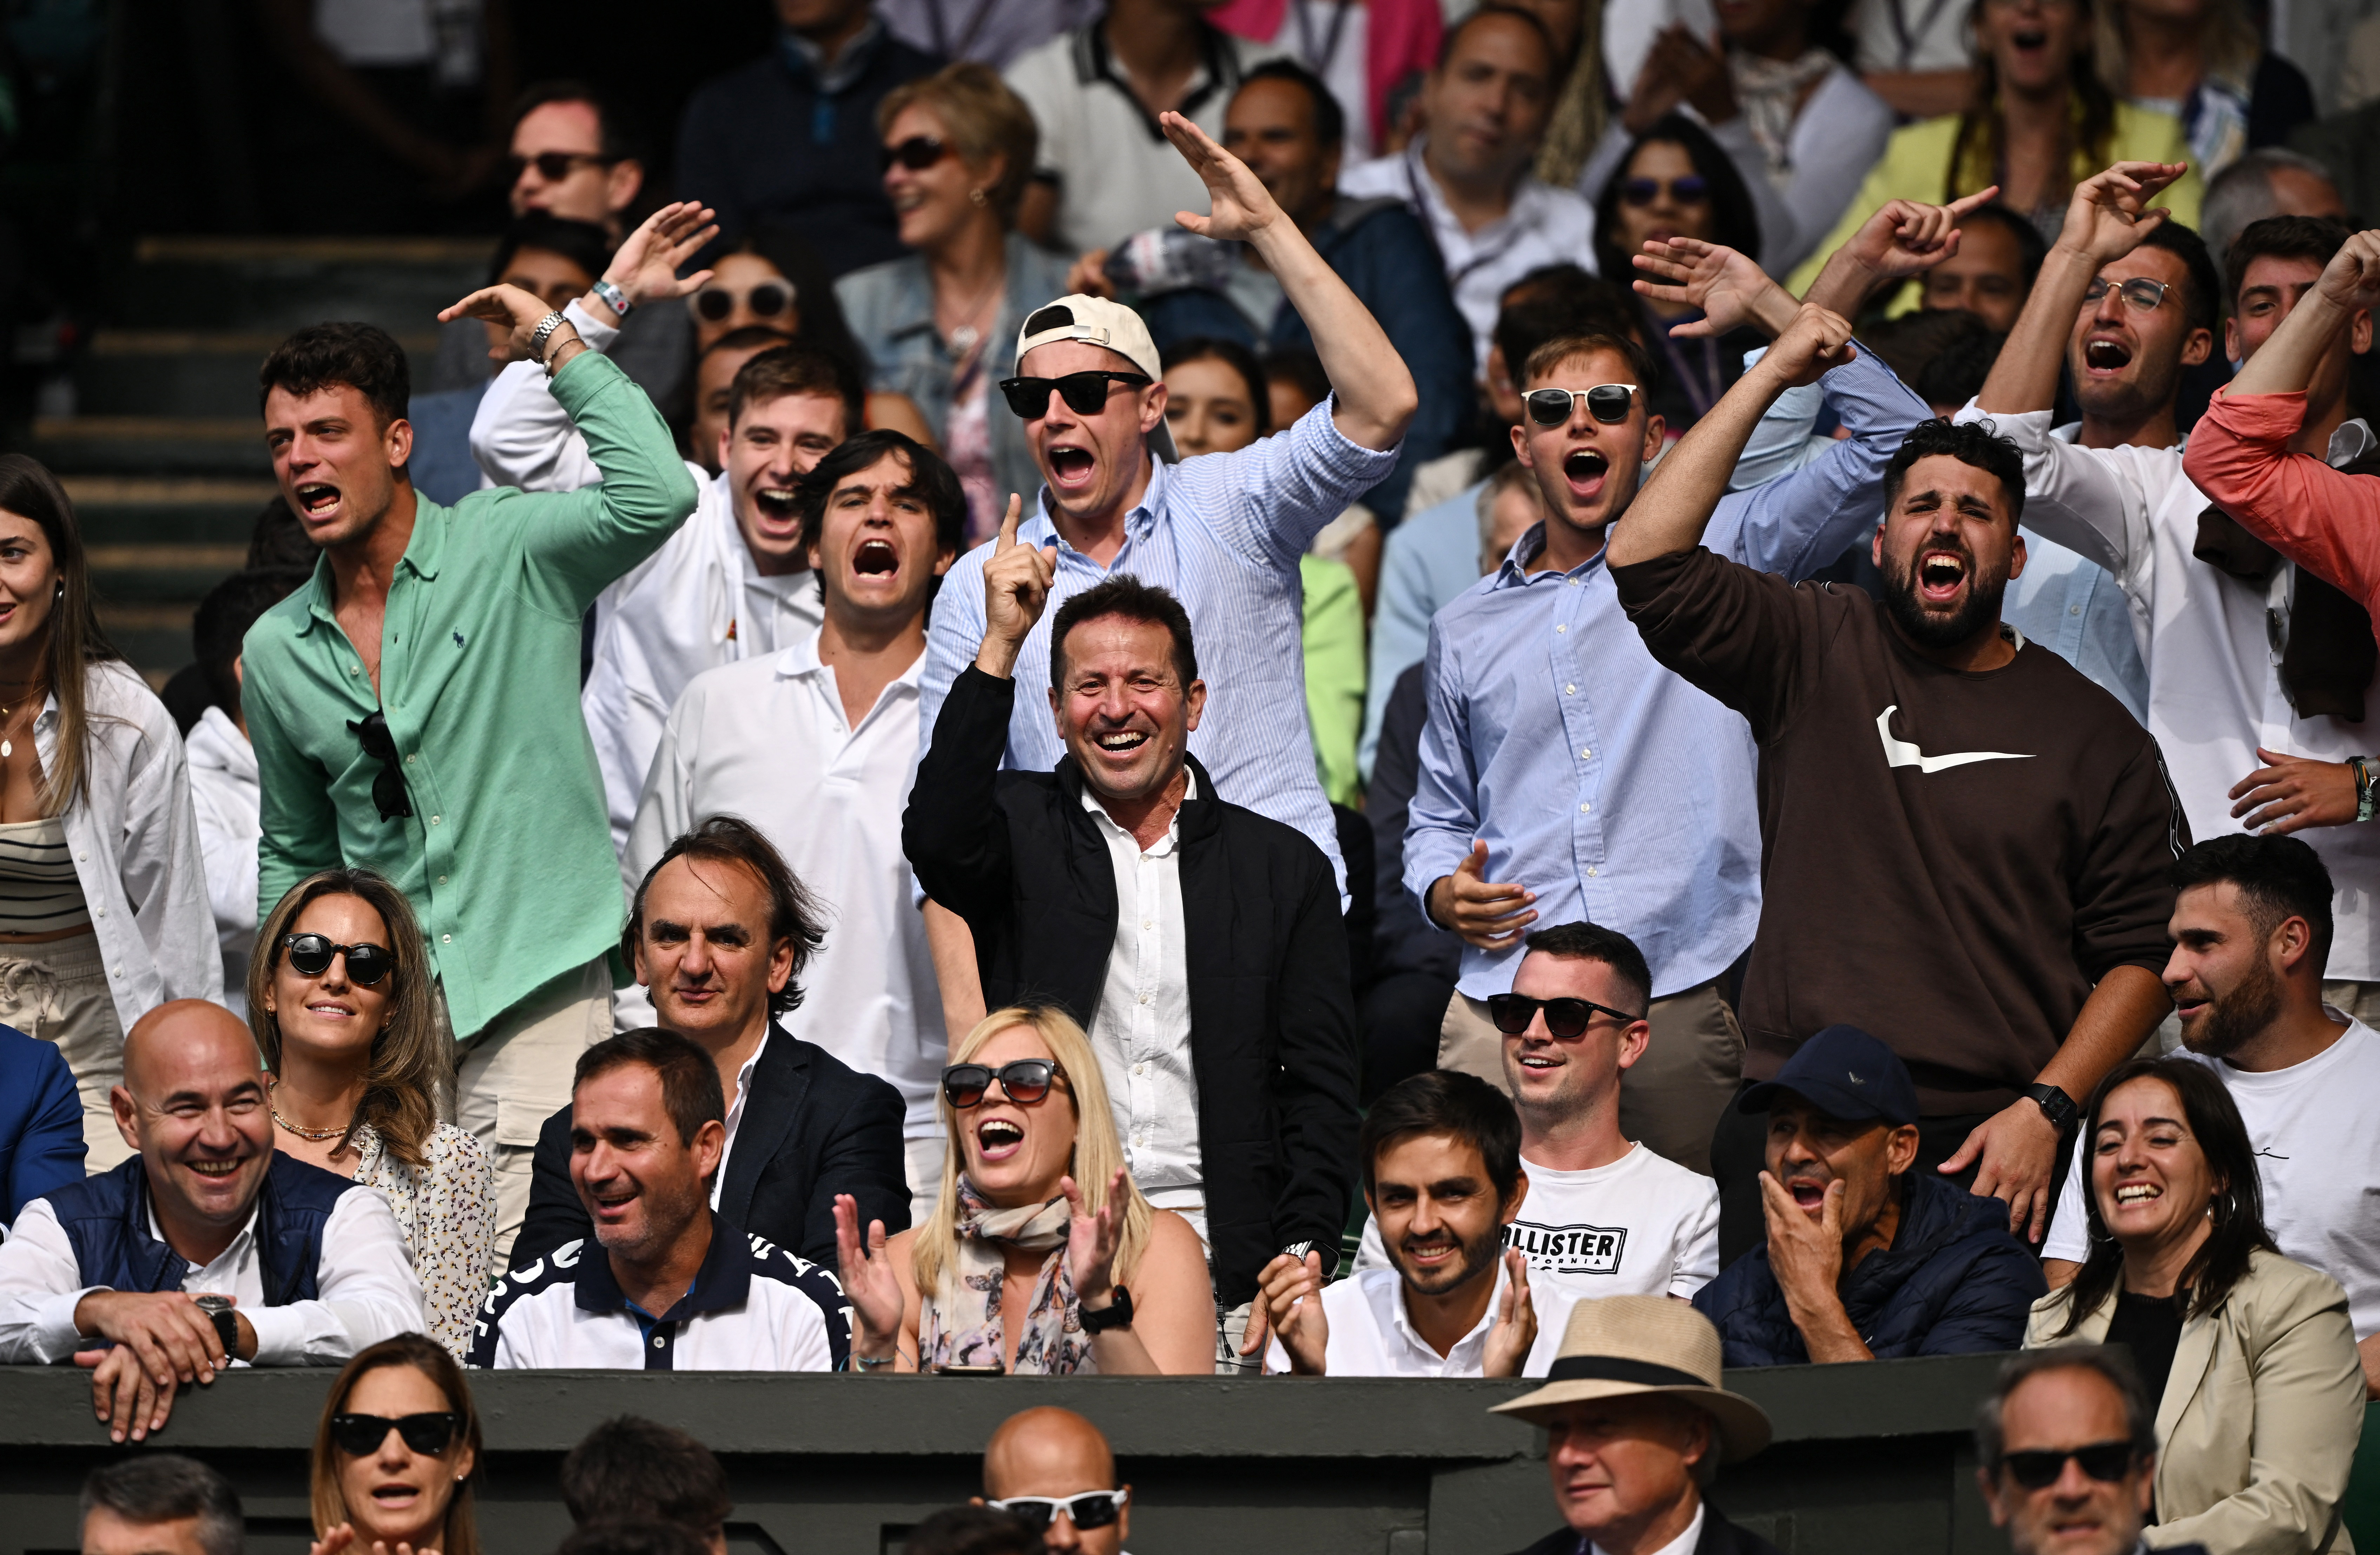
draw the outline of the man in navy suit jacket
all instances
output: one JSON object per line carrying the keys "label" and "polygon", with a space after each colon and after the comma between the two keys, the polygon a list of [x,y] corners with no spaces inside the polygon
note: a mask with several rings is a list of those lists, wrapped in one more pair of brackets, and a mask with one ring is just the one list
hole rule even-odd
{"label": "man in navy suit jacket", "polygon": [[[713,1054],[728,1102],[726,1156],[712,1183],[712,1206],[726,1221],[831,1270],[835,1267],[834,1196],[856,1197],[863,1222],[881,1219],[890,1233],[911,1223],[903,1150],[904,1102],[891,1083],[852,1070],[820,1047],[794,1038],[779,1022],[801,999],[794,978],[822,940],[818,907],[763,834],[741,819],[720,815],[674,842],[640,884],[622,943],[664,1028],[684,1034]],[[516,1270],[590,1231],[592,1225],[570,1179],[571,1107],[565,1106],[545,1121],[535,1149],[530,1202],[510,1261]]]}
{"label": "man in navy suit jacket", "polygon": [[38,1040],[12,1027],[0,1025],[0,1221],[13,1223],[25,1202],[84,1178],[86,1151],[81,1110],[75,1081],[56,1045]]}

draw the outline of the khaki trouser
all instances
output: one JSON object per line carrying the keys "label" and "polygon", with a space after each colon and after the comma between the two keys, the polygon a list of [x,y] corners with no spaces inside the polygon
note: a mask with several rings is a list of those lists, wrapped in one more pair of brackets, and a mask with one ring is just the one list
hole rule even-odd
{"label": "khaki trouser", "polygon": [[2347,1014],[2370,1026],[2380,1020],[2380,982],[2370,981],[2326,980],[2322,984],[2325,1002]]}
{"label": "khaki trouser", "polygon": [[[504,1013],[475,1037],[456,1043],[453,1120],[486,1146],[493,1161],[496,1209],[493,1269],[504,1269],[529,1200],[534,1148],[545,1120],[569,1103],[576,1063],[582,1051],[612,1036],[611,983],[607,959],[600,958],[545,985]],[[442,989],[436,1008],[441,1029],[451,1030]]]}
{"label": "khaki trouser", "polygon": [[83,1112],[87,1172],[97,1173],[115,1167],[133,1154],[115,1124],[109,1095],[122,1078],[125,1033],[120,1026],[95,934],[0,948],[0,1023],[56,1045],[74,1077]]}
{"label": "khaki trouser", "polygon": [[[1712,1134],[1741,1077],[1743,1042],[1734,1014],[1713,981],[1650,1002],[1651,1035],[1644,1055],[1621,1076],[1619,1125],[1625,1136],[1696,1172],[1708,1174]],[[1486,1003],[1458,991],[1450,1002],[1441,1025],[1438,1066],[1474,1075],[1511,1092],[1503,1066],[1503,1038],[1491,1022]]]}

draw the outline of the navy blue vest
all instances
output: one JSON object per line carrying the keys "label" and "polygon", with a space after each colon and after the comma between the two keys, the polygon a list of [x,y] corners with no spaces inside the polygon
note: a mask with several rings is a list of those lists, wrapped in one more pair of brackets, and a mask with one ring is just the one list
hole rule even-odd
{"label": "navy blue vest", "polygon": [[[77,1255],[81,1283],[120,1291],[148,1293],[182,1289],[188,1261],[151,1233],[145,1164],[137,1154],[115,1169],[44,1195]],[[268,1307],[316,1299],[323,1226],[341,1196],[360,1186],[356,1182],[275,1150],[261,1191],[255,1230]]]}

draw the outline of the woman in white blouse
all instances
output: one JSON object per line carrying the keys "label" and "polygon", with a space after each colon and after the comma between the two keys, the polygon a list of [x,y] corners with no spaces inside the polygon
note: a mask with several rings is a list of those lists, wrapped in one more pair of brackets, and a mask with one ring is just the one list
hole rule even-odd
{"label": "woman in white blouse", "polygon": [[437,1099],[452,1082],[452,1046],[435,1028],[429,962],[418,921],[403,893],[370,869],[331,869],[300,881],[265,917],[248,974],[249,1017],[271,1077],[271,1112],[280,1150],[385,1192],[405,1233],[425,1294],[428,1333],[458,1358],[468,1351],[475,1314],[486,1293],[492,1257],[495,1193],[490,1157],[473,1135],[437,1121]]}
{"label": "woman in white blouse", "polygon": [[121,1077],[124,1032],[142,1014],[171,999],[221,999],[222,978],[181,739],[169,713],[98,628],[73,504],[52,473],[30,457],[0,455],[0,1022],[57,1045],[74,1075],[83,1108],[89,1170],[108,1170],[130,1155],[112,1118],[109,1093]]}

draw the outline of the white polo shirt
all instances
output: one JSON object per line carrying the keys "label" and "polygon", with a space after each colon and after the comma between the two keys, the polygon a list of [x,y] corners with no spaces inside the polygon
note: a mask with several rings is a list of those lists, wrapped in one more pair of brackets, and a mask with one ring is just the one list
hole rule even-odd
{"label": "white polo shirt", "polygon": [[567,1244],[498,1280],[481,1310],[468,1365],[479,1368],[803,1371],[841,1370],[848,1358],[849,1309],[834,1274],[760,1238],[714,1219],[712,1242],[691,1288],[667,1313],[651,1315],[626,1300],[599,1244],[590,1238]]}

